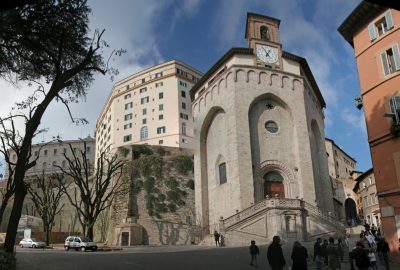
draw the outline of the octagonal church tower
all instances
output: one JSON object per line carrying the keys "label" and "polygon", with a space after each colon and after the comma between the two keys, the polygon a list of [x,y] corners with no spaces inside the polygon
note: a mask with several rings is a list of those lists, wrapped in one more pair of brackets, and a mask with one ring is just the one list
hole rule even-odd
{"label": "octagonal church tower", "polygon": [[[279,35],[280,20],[258,14],[248,13],[245,36],[248,42],[248,48],[233,48],[220,58],[191,90],[192,107],[196,140],[195,157],[195,193],[197,219],[202,226],[208,226],[209,230],[219,229],[218,224],[230,217],[236,216],[237,220],[241,220],[245,210],[247,217],[256,213],[255,206],[272,199],[278,199],[285,203],[298,201],[320,209],[333,212],[332,190],[329,178],[324,138],[324,119],[323,110],[325,102],[305,58],[283,51]],[[266,215],[258,227],[267,238],[271,234],[263,231],[274,226],[274,233],[284,228],[288,229],[306,231],[311,229],[303,227],[299,212],[293,212],[281,225]]]}

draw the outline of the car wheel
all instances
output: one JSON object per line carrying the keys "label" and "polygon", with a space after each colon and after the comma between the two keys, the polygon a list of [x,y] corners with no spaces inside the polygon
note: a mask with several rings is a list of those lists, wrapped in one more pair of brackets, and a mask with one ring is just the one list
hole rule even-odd
{"label": "car wheel", "polygon": [[87,251],[85,250],[87,249],[83,246],[79,249],[83,252]]}
{"label": "car wheel", "polygon": [[92,247],[92,250],[93,252],[97,250],[97,247]]}
{"label": "car wheel", "polygon": [[70,249],[68,248],[70,247],[66,246],[64,247],[65,251],[68,251]]}
{"label": "car wheel", "polygon": [[24,247],[23,244],[20,244],[20,247],[23,248]]}
{"label": "car wheel", "polygon": [[37,246],[33,244],[32,247],[33,248],[35,249],[36,247]]}

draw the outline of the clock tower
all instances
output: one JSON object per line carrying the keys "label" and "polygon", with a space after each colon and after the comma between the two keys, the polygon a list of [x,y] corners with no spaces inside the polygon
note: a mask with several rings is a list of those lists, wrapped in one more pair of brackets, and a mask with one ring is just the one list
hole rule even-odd
{"label": "clock tower", "polygon": [[282,65],[281,61],[282,51],[282,46],[280,42],[279,31],[280,20],[270,17],[262,15],[251,13],[247,13],[247,19],[245,37],[248,42],[248,46],[253,49],[256,57],[255,64],[259,66],[265,66],[277,69],[280,69]]}

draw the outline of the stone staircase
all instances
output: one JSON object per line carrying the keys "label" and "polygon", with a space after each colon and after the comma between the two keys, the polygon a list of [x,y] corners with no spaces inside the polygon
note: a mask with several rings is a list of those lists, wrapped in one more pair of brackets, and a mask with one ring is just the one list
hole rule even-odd
{"label": "stone staircase", "polygon": [[[225,219],[221,220],[219,226],[221,234],[225,236],[225,244],[228,246],[244,246],[249,244],[250,240],[254,240],[260,244],[268,244],[274,235],[279,235],[285,242],[292,242],[296,240],[303,242],[313,242],[317,237],[326,238],[330,236],[343,236],[345,231],[345,225],[329,213],[322,210],[303,200],[297,199],[290,199],[270,198],[261,201]],[[211,242],[214,244],[212,236],[210,241],[208,238],[205,242]]]}

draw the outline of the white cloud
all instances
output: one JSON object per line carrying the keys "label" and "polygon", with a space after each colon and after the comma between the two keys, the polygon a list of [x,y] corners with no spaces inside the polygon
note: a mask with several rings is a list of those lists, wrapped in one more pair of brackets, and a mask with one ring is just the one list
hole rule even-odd
{"label": "white cloud", "polygon": [[[155,40],[155,27],[158,22],[156,19],[166,6],[166,5],[154,0],[142,1],[128,1],[123,4],[119,4],[109,1],[99,0],[89,2],[92,8],[92,15],[90,18],[90,26],[92,30],[97,29],[106,29],[103,37],[109,43],[110,47],[115,49],[124,48],[128,52],[121,57],[116,58],[112,65],[117,68],[120,72],[116,80],[126,77],[141,70],[146,67],[163,61],[161,54]],[[50,140],[52,136],[60,134],[66,139],[75,139],[78,137],[85,137],[89,134],[93,135],[97,118],[104,105],[112,87],[115,82],[111,82],[109,78],[101,75],[96,75],[94,83],[89,89],[86,101],[71,105],[72,112],[74,117],[84,117],[90,122],[89,125],[76,126],[71,121],[67,111],[61,103],[54,102],[50,105],[41,122],[41,128],[49,128],[49,132],[34,141]],[[22,86],[21,89],[16,89],[4,82],[0,82],[4,96],[0,101],[0,116],[6,116],[15,101],[20,101],[33,91]],[[193,5],[187,4],[185,8],[190,9]],[[110,51],[104,54],[107,58]]]}
{"label": "white cloud", "polygon": [[175,28],[176,23],[183,17],[188,17],[188,18],[192,17],[196,15],[199,9],[199,6],[201,2],[200,0],[186,0],[182,2],[180,1],[178,5],[174,8],[172,22],[170,28],[170,32],[173,32]]}
{"label": "white cloud", "polygon": [[220,1],[220,4],[217,8],[217,15],[214,19],[210,27],[210,34],[216,37],[217,44],[223,47],[232,47],[237,46],[237,42],[243,42],[244,38],[244,30],[243,19],[242,15],[246,9],[244,8],[247,4],[246,1],[238,0],[231,0],[227,1]]}
{"label": "white cloud", "polygon": [[365,121],[365,117],[363,113],[361,112],[356,112],[355,109],[353,109],[345,108],[341,110],[341,117],[343,120],[357,131],[362,133],[362,134],[366,136],[367,134],[366,126]]}

